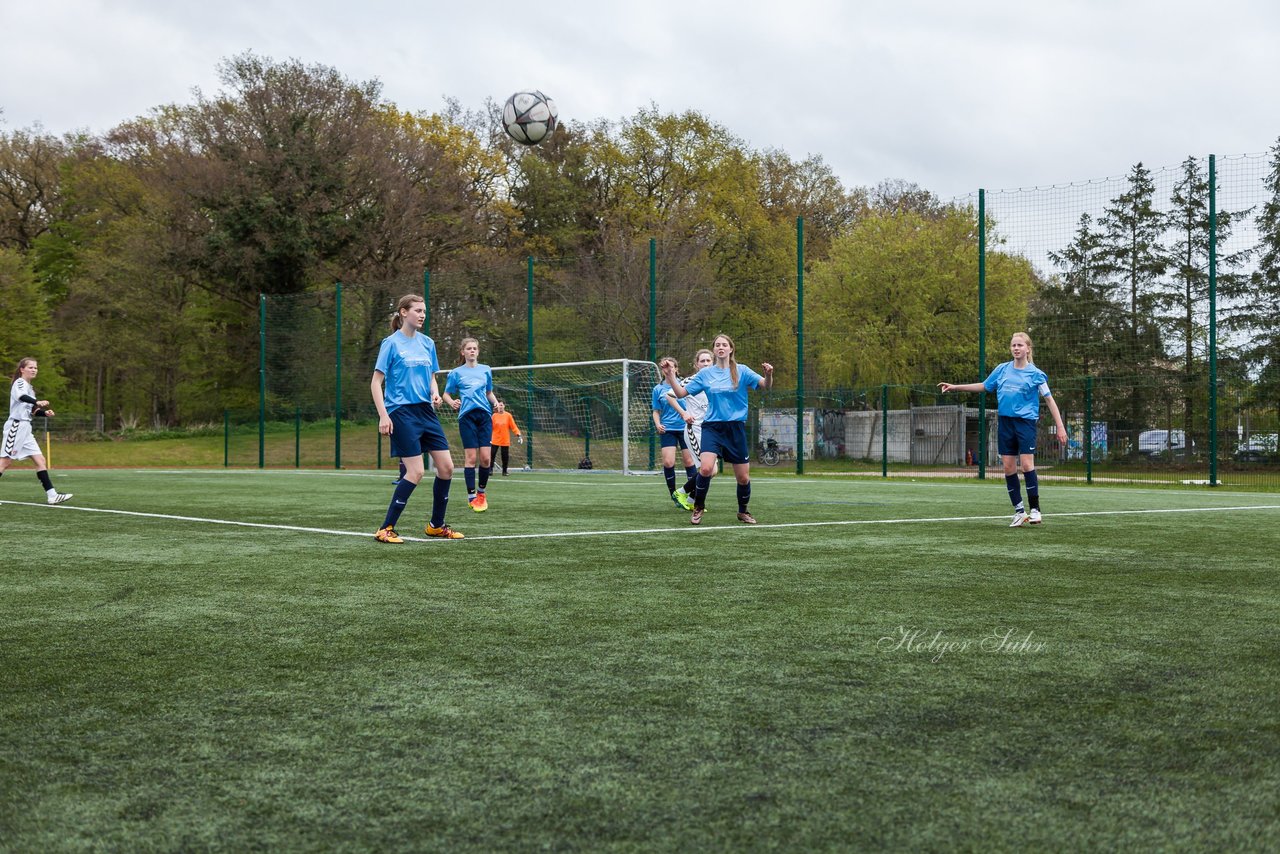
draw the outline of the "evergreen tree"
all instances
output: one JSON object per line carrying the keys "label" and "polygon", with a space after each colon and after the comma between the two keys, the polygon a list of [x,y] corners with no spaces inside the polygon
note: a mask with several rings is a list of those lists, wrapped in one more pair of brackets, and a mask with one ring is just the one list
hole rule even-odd
{"label": "evergreen tree", "polygon": [[1038,363],[1053,376],[1062,378],[1093,376],[1114,372],[1120,363],[1119,354],[1127,317],[1124,307],[1116,298],[1116,283],[1110,276],[1107,252],[1101,235],[1089,213],[1082,213],[1073,241],[1060,252],[1049,252],[1049,258],[1060,271],[1039,293],[1033,304],[1030,325],[1038,350],[1053,362],[1038,359]]}
{"label": "evergreen tree", "polygon": [[1280,138],[1271,149],[1270,171],[1264,183],[1269,196],[1254,220],[1259,234],[1257,265],[1249,278],[1249,287],[1235,322],[1248,328],[1253,334],[1244,356],[1260,368],[1260,379],[1255,392],[1260,399],[1280,406]]}
{"label": "evergreen tree", "polygon": [[[1167,218],[1171,238],[1168,262],[1173,278],[1160,281],[1154,291],[1158,320],[1177,352],[1170,352],[1180,361],[1183,428],[1190,436],[1194,426],[1195,402],[1207,398],[1205,355],[1207,351],[1210,235],[1208,178],[1196,157],[1189,157],[1182,163],[1182,174],[1172,193],[1172,208]],[[1224,250],[1238,214],[1219,210],[1216,215],[1216,263],[1219,294],[1238,293],[1243,278],[1238,271],[1248,253],[1227,254]]]}
{"label": "evergreen tree", "polygon": [[1106,256],[1105,273],[1116,280],[1126,299],[1127,323],[1124,358],[1133,383],[1127,422],[1116,426],[1135,435],[1146,426],[1146,408],[1150,399],[1150,375],[1162,366],[1163,350],[1159,326],[1155,319],[1155,289],[1168,268],[1167,252],[1160,242],[1166,220],[1154,205],[1155,187],[1150,171],[1138,162],[1128,174],[1128,188],[1109,203],[1101,219]]}

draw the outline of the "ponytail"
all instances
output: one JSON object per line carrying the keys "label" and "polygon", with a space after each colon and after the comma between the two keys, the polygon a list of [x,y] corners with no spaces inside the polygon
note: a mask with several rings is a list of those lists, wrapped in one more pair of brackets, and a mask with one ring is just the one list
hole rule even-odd
{"label": "ponytail", "polygon": [[403,324],[403,316],[401,312],[416,303],[425,302],[422,296],[415,294],[406,294],[399,299],[395,309],[390,318],[390,331],[393,333],[399,330]]}

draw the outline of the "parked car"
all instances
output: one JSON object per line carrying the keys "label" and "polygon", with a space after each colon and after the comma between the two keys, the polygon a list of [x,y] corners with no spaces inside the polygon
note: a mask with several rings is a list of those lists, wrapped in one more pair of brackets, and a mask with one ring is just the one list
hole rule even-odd
{"label": "parked car", "polygon": [[1188,448],[1188,440],[1183,430],[1147,430],[1140,433],[1138,439],[1138,453],[1143,456],[1152,457],[1163,455],[1175,457],[1184,457],[1194,452],[1194,440]]}
{"label": "parked car", "polygon": [[1234,452],[1234,458],[1237,462],[1246,463],[1258,463],[1271,461],[1277,458],[1277,434],[1254,434],[1249,440],[1240,444]]}

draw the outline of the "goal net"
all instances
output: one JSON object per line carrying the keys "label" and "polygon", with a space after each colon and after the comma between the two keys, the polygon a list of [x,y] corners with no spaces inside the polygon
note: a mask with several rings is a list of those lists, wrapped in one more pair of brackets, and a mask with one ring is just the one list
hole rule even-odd
{"label": "goal net", "polygon": [[[511,462],[512,469],[563,470],[590,469],[634,474],[655,472],[656,436],[651,415],[651,393],[661,376],[654,362],[618,359],[492,368],[495,395],[504,402],[525,440],[522,446],[512,435]],[[463,451],[457,428],[456,413],[445,405],[438,410],[456,466],[462,466]],[[443,393],[449,370],[436,373],[440,389]]]}

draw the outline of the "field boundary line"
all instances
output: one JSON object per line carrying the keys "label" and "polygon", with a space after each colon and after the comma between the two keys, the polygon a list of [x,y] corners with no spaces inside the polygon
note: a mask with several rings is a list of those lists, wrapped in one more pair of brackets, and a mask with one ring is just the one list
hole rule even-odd
{"label": "field boundary line", "polygon": [[[669,533],[679,530],[698,532],[702,531],[749,530],[957,522],[974,522],[1008,519],[1008,514],[974,516],[922,517],[864,520],[836,520],[781,523],[763,523],[755,525],[668,526],[655,528],[608,530],[541,532],[467,536],[466,540],[479,541],[526,539],[549,539],[573,537]],[[56,506],[57,511],[90,512],[230,526],[372,538],[372,533],[280,524],[242,521],[61,504]],[[1266,510],[1280,510],[1280,504],[1242,506],[1185,508],[1161,508],[1068,512],[1056,513],[1050,518],[1165,514],[1175,513],[1232,512]],[[46,503],[6,501],[0,504],[56,509]],[[403,539],[418,542],[431,542],[436,538],[406,536],[402,534]]]}

